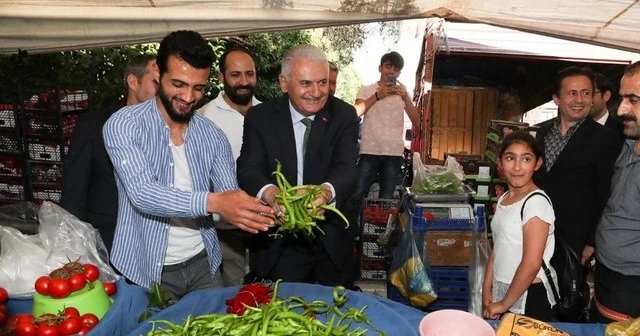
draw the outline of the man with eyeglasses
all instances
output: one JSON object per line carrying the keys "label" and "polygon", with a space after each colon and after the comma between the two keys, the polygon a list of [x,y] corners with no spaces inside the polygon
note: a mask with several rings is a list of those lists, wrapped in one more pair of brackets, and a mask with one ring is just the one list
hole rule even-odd
{"label": "man with eyeglasses", "polygon": [[619,137],[620,146],[625,138],[623,131],[623,126],[621,120],[613,114],[609,113],[608,106],[613,96],[612,85],[611,81],[607,77],[600,73],[595,73],[595,86],[596,86],[593,97],[593,106],[590,112],[591,118],[600,124],[613,130]]}
{"label": "man with eyeglasses", "polygon": [[581,67],[568,67],[558,73],[555,80],[555,90],[552,97],[558,108],[558,116],[541,128],[537,133],[537,140],[544,152],[544,164],[535,175],[541,186],[551,199],[556,216],[556,235],[561,237],[581,258],[581,263],[586,266],[594,254],[594,235],[596,226],[609,196],[613,165],[620,150],[620,144],[615,133],[588,117],[593,105],[593,94],[595,90],[594,75],[592,69]]}

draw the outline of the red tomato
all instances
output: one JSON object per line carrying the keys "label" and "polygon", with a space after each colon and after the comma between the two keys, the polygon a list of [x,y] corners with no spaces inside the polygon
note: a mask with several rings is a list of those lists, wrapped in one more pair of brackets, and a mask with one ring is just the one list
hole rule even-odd
{"label": "red tomato", "polygon": [[81,331],[82,325],[82,323],[80,317],[74,316],[70,316],[60,323],[58,327],[58,330],[60,334],[65,336],[69,335],[73,335]]}
{"label": "red tomato", "polygon": [[[0,327],[4,326],[4,325],[7,321],[7,315],[6,311],[0,311]],[[3,305],[2,307],[4,307]]]}
{"label": "red tomato", "polygon": [[113,282],[103,282],[103,285],[107,295],[111,296],[115,294],[117,290],[116,284]]}
{"label": "red tomato", "polygon": [[72,316],[80,317],[80,314],[78,309],[74,307],[65,307],[65,308],[63,312],[63,316],[67,317]]}
{"label": "red tomato", "polygon": [[0,304],[0,313],[4,313],[7,317],[8,315],[8,310],[6,306],[2,304]]}
{"label": "red tomato", "polygon": [[51,297],[58,299],[67,297],[71,291],[71,286],[69,282],[65,279],[52,279],[49,286],[49,293]]}
{"label": "red tomato", "polygon": [[92,328],[87,327],[89,326],[83,325],[81,328],[80,332],[77,334],[81,335],[85,335],[88,334],[91,330]]}
{"label": "red tomato", "polygon": [[5,304],[8,300],[8,293],[5,288],[0,287],[0,304]]}
{"label": "red tomato", "polygon": [[95,314],[89,313],[85,314],[81,316],[81,321],[83,325],[88,327],[88,328],[92,329],[98,324],[99,320],[99,319]]}
{"label": "red tomato", "polygon": [[90,264],[86,264],[84,267],[84,275],[86,279],[90,282],[92,282],[98,279],[100,274],[99,268],[97,266]]}
{"label": "red tomato", "polygon": [[33,322],[33,318],[34,318],[32,314],[15,314],[9,318],[9,323],[11,324],[12,322],[15,326],[16,325],[21,322],[29,322],[29,323]]}
{"label": "red tomato", "polygon": [[80,290],[85,287],[87,281],[86,280],[83,274],[78,273],[74,273],[76,274],[73,274],[67,279],[71,287],[71,292],[75,292]]}
{"label": "red tomato", "polygon": [[56,336],[60,335],[59,331],[58,330],[55,326],[43,322],[38,324],[37,329],[36,335],[39,336]]}
{"label": "red tomato", "polygon": [[21,321],[16,324],[15,330],[15,334],[18,336],[36,336],[37,332],[36,327],[32,322],[22,321]]}
{"label": "red tomato", "polygon": [[46,276],[42,276],[37,279],[34,286],[36,291],[37,292],[42,295],[49,295],[49,288],[51,280],[51,278],[50,277],[45,275]]}

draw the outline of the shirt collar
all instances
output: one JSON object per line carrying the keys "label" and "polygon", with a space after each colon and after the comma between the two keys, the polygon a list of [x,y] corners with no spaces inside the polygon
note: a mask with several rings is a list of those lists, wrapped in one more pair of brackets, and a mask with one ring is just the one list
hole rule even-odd
{"label": "shirt collar", "polygon": [[306,117],[296,110],[293,106],[290,100],[289,101],[289,109],[292,121],[293,124],[300,123],[302,119],[307,118],[308,118],[314,121],[315,115],[311,115],[313,116]]}

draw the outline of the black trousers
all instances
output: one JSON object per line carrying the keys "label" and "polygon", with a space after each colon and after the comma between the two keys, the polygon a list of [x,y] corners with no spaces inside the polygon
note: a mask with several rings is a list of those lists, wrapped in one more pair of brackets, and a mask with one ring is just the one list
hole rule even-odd
{"label": "black trousers", "polygon": [[273,268],[269,270],[254,268],[245,278],[245,282],[261,281],[265,280],[274,281],[280,279],[286,282],[292,282],[315,283],[328,286],[343,286],[346,288],[352,288],[354,280],[353,273],[353,257],[350,255],[339,269],[329,256],[320,242],[316,239],[307,242],[303,239],[299,239],[295,242],[285,247]]}
{"label": "black trousers", "polygon": [[525,306],[524,316],[525,315],[535,319],[542,321],[551,321],[553,318],[553,311],[551,307],[550,303],[547,297],[546,290],[543,283],[535,283],[530,285],[528,289],[527,300]]}
{"label": "black trousers", "polygon": [[[614,311],[634,317],[640,316],[640,276],[628,276],[614,271],[608,268],[598,261],[596,261],[594,283],[595,297],[599,303]],[[591,305],[591,322],[600,323],[609,323],[613,321],[603,316],[598,311],[593,302]]]}

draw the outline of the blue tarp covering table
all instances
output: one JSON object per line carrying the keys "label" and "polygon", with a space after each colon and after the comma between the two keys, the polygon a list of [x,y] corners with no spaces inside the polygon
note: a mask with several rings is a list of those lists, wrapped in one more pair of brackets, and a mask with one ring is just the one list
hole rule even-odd
{"label": "blue tarp covering table", "polygon": [[[425,313],[414,308],[370,294],[348,291],[347,296],[347,306],[357,308],[368,307],[365,313],[377,328],[386,331],[388,335],[404,335],[409,336],[418,335],[418,325]],[[202,290],[190,293],[170,307],[154,315],[150,320],[168,320],[174,323],[183,323],[189,315],[197,316],[212,313],[222,313],[226,312],[225,300],[234,297],[239,287],[230,287],[218,289]],[[333,287],[300,283],[279,283],[278,297],[301,296],[305,301],[322,300],[332,304]],[[144,335],[151,330],[151,322],[145,322],[129,335]]]}

